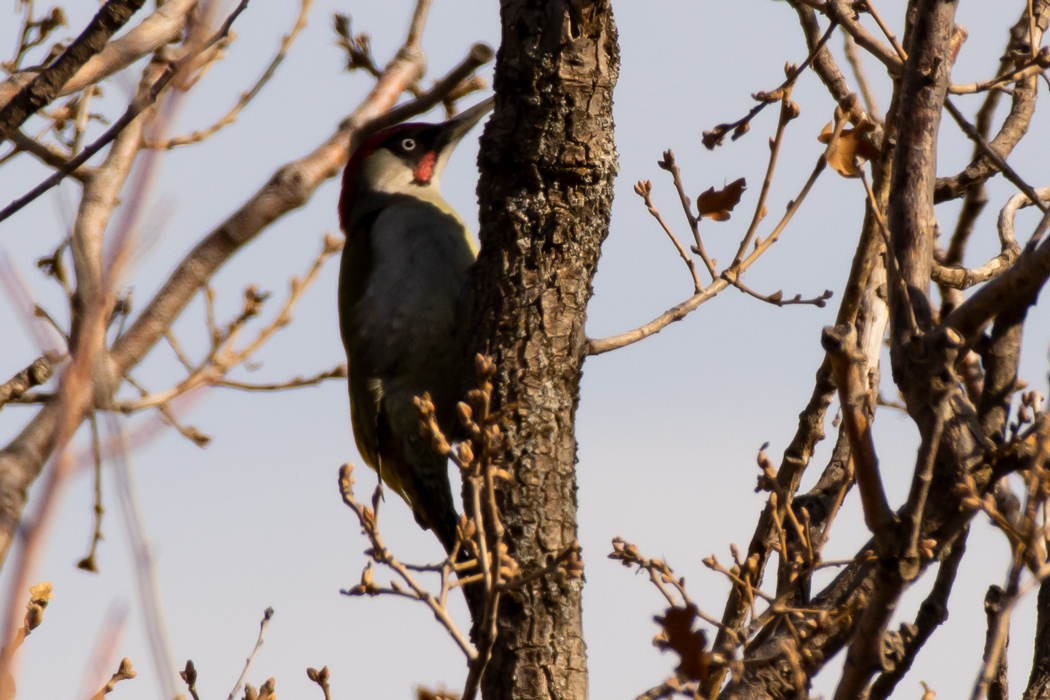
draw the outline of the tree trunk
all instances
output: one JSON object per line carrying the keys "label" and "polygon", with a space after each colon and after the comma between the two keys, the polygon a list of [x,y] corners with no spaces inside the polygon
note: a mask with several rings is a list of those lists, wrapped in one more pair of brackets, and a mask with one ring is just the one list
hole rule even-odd
{"label": "tree trunk", "polygon": [[[611,7],[604,1],[508,0],[502,3],[502,40],[495,71],[496,108],[481,139],[479,199],[481,251],[472,282],[472,350],[492,356],[498,367],[492,403],[505,412],[508,441],[498,463],[513,475],[497,492],[509,553],[525,571],[542,564],[574,543],[577,531],[574,423],[585,343],[585,316],[601,245],[607,234],[617,164],[613,140],[612,91],[618,74],[619,52]],[[501,600],[498,636],[482,687],[485,698],[585,698],[587,694],[586,654],[581,625],[581,581],[558,582],[548,576]]]}
{"label": "tree trunk", "polygon": [[1037,617],[1034,656],[1027,688],[1024,693],[1023,700],[1038,700],[1042,698],[1050,697],[1050,580],[1044,580],[1040,585],[1037,600]]}

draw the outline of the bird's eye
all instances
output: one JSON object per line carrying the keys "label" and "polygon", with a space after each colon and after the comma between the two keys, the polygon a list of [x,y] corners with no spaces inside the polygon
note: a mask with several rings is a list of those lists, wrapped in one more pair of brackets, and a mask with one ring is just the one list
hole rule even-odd
{"label": "bird's eye", "polygon": [[415,149],[416,145],[415,139],[407,138],[401,142],[401,146],[403,150],[407,151],[411,151]]}

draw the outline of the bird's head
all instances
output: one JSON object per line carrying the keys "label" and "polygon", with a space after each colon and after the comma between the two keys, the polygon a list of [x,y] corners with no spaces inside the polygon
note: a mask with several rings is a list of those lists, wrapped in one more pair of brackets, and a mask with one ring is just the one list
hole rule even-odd
{"label": "bird's head", "polygon": [[493,100],[490,98],[443,123],[405,123],[386,128],[368,138],[355,149],[344,171],[339,206],[340,221],[344,229],[356,204],[362,196],[372,193],[401,194],[424,196],[424,189],[437,194],[442,173],[450,155],[463,136],[492,108]]}

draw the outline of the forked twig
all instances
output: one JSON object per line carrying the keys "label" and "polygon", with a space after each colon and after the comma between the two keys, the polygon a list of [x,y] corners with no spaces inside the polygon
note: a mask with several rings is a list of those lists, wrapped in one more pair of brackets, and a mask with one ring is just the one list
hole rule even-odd
{"label": "forked twig", "polygon": [[694,293],[699,293],[703,291],[703,287],[699,280],[694,262],[688,255],[676,236],[653,203],[651,196],[652,188],[652,182],[647,180],[636,183],[634,190],[643,200],[650,214],[655,218],[669,238],[688,268],[694,284]]}
{"label": "forked twig", "polygon": [[233,689],[228,696],[227,700],[235,700],[235,697],[240,690],[246,679],[249,671],[264,641],[265,634],[269,623],[274,613],[274,609],[268,607],[264,612],[263,618],[260,622],[260,628],[256,643],[251,653],[246,660],[245,665]]}
{"label": "forked twig", "polygon": [[195,131],[190,134],[175,137],[157,142],[144,140],[143,147],[150,149],[172,149],[182,145],[200,143],[235,121],[243,109],[260,93],[262,89],[273,76],[301,31],[306,26],[308,14],[314,0],[300,0],[300,9],[292,29],[282,37],[278,51],[256,83],[246,92],[241,95],[239,100],[223,117],[207,128]]}

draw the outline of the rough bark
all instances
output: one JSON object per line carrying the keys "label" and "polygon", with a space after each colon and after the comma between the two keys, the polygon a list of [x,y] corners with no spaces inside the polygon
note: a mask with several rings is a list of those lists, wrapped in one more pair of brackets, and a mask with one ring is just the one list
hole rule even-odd
{"label": "rough bark", "polygon": [[[890,301],[894,380],[907,393],[910,383],[898,358],[916,330],[929,330],[932,318],[928,295],[933,248],[937,227],[933,206],[933,192],[936,180],[937,137],[950,74],[949,44],[954,30],[955,3],[937,0],[918,3],[917,20],[907,49],[909,56],[900,88],[902,108],[898,115],[896,149],[890,187],[891,191],[887,215],[893,250],[906,293],[897,282],[888,286]],[[908,318],[912,310],[919,328],[912,328]]]}
{"label": "rough bark", "polygon": [[1033,663],[1027,687],[1023,696],[1023,700],[1036,700],[1050,696],[1050,581],[1044,580],[1040,585],[1037,600],[1038,611],[1037,615],[1036,634]]}
{"label": "rough bark", "polygon": [[122,27],[143,4],[145,0],[109,0],[99,11],[85,30],[54,63],[36,77],[0,109],[0,144],[33,114],[53,100],[68,80],[92,57],[100,52],[107,44],[113,33]]}
{"label": "rough bark", "polygon": [[[497,493],[510,555],[527,571],[572,544],[577,533],[574,423],[585,343],[584,321],[601,244],[607,234],[616,165],[611,108],[619,61],[617,35],[611,9],[606,2],[545,2],[541,0],[510,0],[501,4],[502,40],[495,73],[496,108],[481,140],[479,189],[481,251],[472,282],[473,350],[491,355],[498,366],[493,401],[506,413],[508,442],[499,461],[513,476]],[[485,698],[584,698],[587,694],[586,657],[581,625],[581,584],[544,578],[517,594],[501,598],[499,633],[482,687]]]}
{"label": "rough bark", "polygon": [[[1017,83],[1012,93],[1011,108],[990,145],[1005,159],[1009,157],[1015,147],[1026,134],[1035,110],[1038,87],[1038,79],[1034,77]],[[983,150],[976,149],[975,156],[962,172],[950,177],[938,178],[935,191],[935,201],[938,203],[954,199],[970,192],[998,173],[998,168]],[[1029,35],[1029,21],[1026,10],[1010,31],[1010,40],[1004,52],[1000,67],[1000,73],[1008,73],[1015,65],[1012,58],[1030,51],[1032,39]],[[1046,0],[1035,0],[1032,5],[1037,31],[1037,46],[1050,21],[1050,3]]]}

